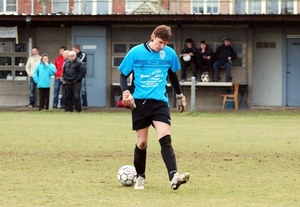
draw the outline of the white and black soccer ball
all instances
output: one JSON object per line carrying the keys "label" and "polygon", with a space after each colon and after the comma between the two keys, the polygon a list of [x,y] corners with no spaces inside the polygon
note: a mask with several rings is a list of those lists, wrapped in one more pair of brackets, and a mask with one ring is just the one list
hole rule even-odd
{"label": "white and black soccer ball", "polygon": [[188,54],[184,56],[183,55],[183,60],[187,62],[191,60],[191,56]]}
{"label": "white and black soccer ball", "polygon": [[204,82],[209,82],[209,76],[208,72],[204,72],[201,76],[201,81]]}
{"label": "white and black soccer ball", "polygon": [[117,177],[120,183],[124,186],[131,186],[135,184],[137,175],[135,167],[130,165],[123,165],[118,171]]}

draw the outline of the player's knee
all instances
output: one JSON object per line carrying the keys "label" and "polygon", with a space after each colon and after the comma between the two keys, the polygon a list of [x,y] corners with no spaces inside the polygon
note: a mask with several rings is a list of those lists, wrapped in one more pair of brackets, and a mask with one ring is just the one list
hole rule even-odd
{"label": "player's knee", "polygon": [[166,135],[161,138],[159,140],[161,146],[167,145],[171,145],[171,140],[172,142],[171,137],[170,135]]}
{"label": "player's knee", "polygon": [[142,142],[137,143],[137,147],[142,150],[146,148],[147,146],[147,142],[146,141],[142,141]]}

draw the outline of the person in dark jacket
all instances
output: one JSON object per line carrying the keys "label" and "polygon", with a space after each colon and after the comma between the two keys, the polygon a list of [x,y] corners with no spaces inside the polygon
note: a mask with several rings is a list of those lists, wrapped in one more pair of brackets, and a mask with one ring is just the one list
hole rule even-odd
{"label": "person in dark jacket", "polygon": [[84,63],[81,61],[77,59],[76,54],[74,51],[70,51],[69,54],[69,60],[66,61],[63,68],[63,78],[65,85],[65,96],[66,100],[65,104],[65,111],[73,112],[73,104],[75,107],[76,112],[81,112],[82,109],[81,104],[80,92],[81,86],[81,82],[84,77],[86,73],[86,69]]}
{"label": "person in dark jacket", "polygon": [[[197,59],[197,68],[199,69],[200,73],[201,74],[205,74],[203,73],[209,74],[209,73],[211,70],[214,54],[211,48],[208,47],[205,41],[202,40],[200,43],[199,53]],[[206,68],[204,71],[203,66],[206,66]]]}
{"label": "person in dark jacket", "polygon": [[[82,80],[81,85],[81,93],[82,105],[83,109],[87,109],[88,104],[87,99],[86,81],[86,78],[85,76]],[[77,59],[83,62],[86,67],[87,57],[85,53],[81,51],[80,46],[79,44],[75,44],[72,49],[73,49],[74,53],[75,51],[77,55]]]}
{"label": "person in dark jacket", "polygon": [[235,59],[237,55],[233,49],[230,44],[231,44],[230,40],[226,37],[224,37],[222,38],[223,44],[217,48],[215,55],[216,61],[213,65],[213,67],[215,75],[215,81],[218,82],[220,81],[219,68],[221,66],[225,66],[226,70],[226,82],[228,82],[232,81],[231,71],[231,67],[232,67],[231,61]]}
{"label": "person in dark jacket", "polygon": [[184,82],[186,79],[186,69],[189,67],[191,67],[193,76],[197,79],[197,73],[196,62],[197,50],[194,46],[193,48],[193,40],[189,38],[185,40],[185,47],[181,52],[180,56],[181,64],[181,82]]}

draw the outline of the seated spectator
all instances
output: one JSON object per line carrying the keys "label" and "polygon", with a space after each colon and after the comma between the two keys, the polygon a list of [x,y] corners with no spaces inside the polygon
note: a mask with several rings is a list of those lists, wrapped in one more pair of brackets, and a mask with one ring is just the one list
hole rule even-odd
{"label": "seated spectator", "polygon": [[[200,71],[200,74],[209,74],[209,73],[211,70],[212,65],[213,61],[214,54],[211,48],[209,48],[205,41],[201,41],[200,43],[199,54],[197,60],[197,67]],[[206,66],[206,69],[203,69],[203,66]]]}
{"label": "seated spectator", "polygon": [[226,37],[224,37],[222,38],[223,44],[217,48],[215,55],[216,61],[213,65],[213,67],[215,75],[215,82],[219,82],[221,79],[219,73],[219,67],[221,66],[225,66],[226,70],[226,82],[228,82],[232,81],[231,71],[231,67],[232,67],[231,61],[235,59],[237,55],[233,49],[230,44],[231,44],[230,40]]}
{"label": "seated spectator", "polygon": [[181,52],[180,56],[181,62],[181,82],[184,82],[186,79],[186,69],[191,66],[193,77],[194,75],[197,81],[197,73],[196,62],[197,50],[194,46],[193,48],[193,40],[189,38],[185,40],[185,47]]}

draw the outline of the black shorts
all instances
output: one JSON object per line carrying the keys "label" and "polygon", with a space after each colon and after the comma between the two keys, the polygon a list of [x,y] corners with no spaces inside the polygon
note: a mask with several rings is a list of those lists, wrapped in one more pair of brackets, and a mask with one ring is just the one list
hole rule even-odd
{"label": "black shorts", "polygon": [[136,108],[132,111],[132,128],[133,130],[137,130],[149,127],[151,124],[152,126],[152,121],[159,121],[171,125],[170,113],[168,105],[166,102],[156,100],[152,99],[135,99]]}

